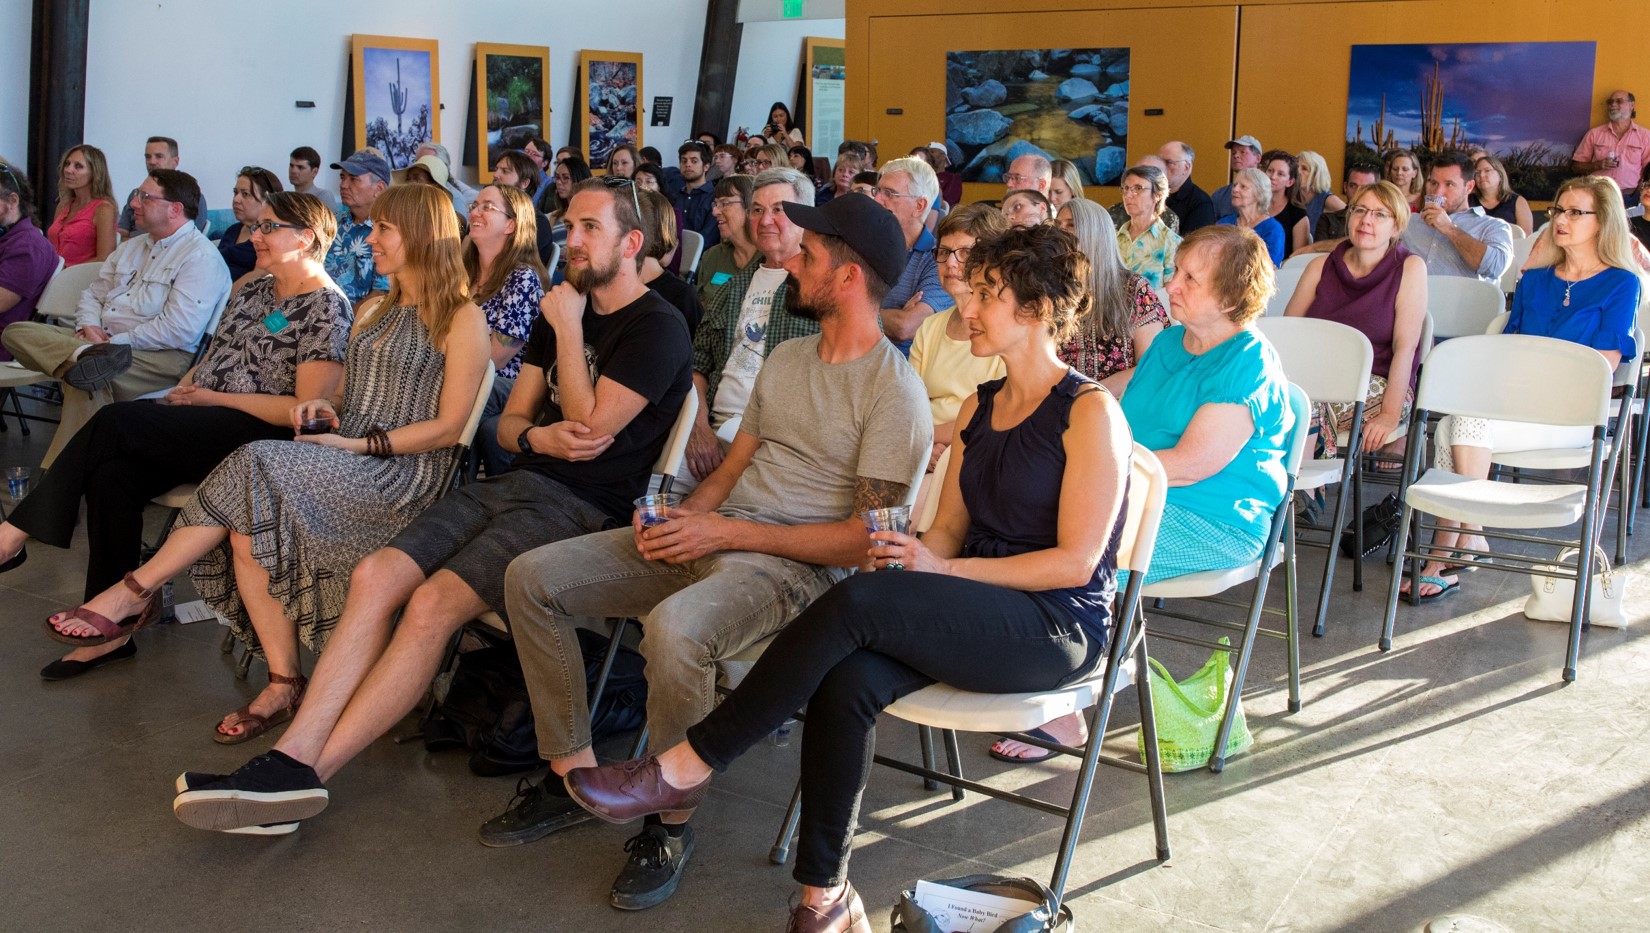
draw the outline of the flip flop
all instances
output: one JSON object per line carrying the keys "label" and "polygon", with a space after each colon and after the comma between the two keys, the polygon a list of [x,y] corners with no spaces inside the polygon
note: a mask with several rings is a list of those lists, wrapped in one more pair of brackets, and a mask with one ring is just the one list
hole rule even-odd
{"label": "flip flop", "polygon": [[1474,572],[1479,569],[1480,563],[1479,559],[1470,555],[1466,555],[1461,552],[1452,552],[1447,556],[1447,560],[1454,561],[1459,561],[1459,563],[1445,563],[1440,575],[1445,575]]}
{"label": "flip flop", "polygon": [[1414,595],[1400,592],[1401,597],[1410,599],[1412,603],[1426,603],[1440,599],[1460,589],[1460,581],[1448,582],[1440,576],[1420,576],[1420,585],[1431,584],[1441,588],[1438,592],[1428,595]]}
{"label": "flip flop", "polygon": [[[987,751],[990,756],[998,760],[1014,764],[1025,764],[1041,762],[1053,757],[1059,753],[1044,749],[1038,749],[1042,753],[1026,757],[1005,754],[996,750],[994,742],[992,747]],[[1039,727],[1025,731],[1025,735],[1047,742],[1058,744],[1065,744],[1051,734]]]}

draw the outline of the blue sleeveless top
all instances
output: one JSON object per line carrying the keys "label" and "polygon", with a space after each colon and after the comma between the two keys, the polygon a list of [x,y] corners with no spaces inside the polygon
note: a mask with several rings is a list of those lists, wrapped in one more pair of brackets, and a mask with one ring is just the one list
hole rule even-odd
{"label": "blue sleeveless top", "polygon": [[[1071,370],[1030,415],[1013,427],[1001,432],[990,427],[995,395],[1007,381],[1000,379],[978,386],[979,404],[973,417],[960,435],[966,447],[959,477],[960,487],[971,523],[963,543],[962,556],[1000,558],[1057,547],[1059,505],[1066,458],[1063,443],[1072,404],[1083,387],[1099,383]],[[1109,636],[1111,607],[1115,592],[1117,552],[1127,508],[1120,514],[1105,551],[1090,580],[1081,586],[1033,592],[1028,594],[1060,616],[1071,619],[1090,638],[1104,646]]]}

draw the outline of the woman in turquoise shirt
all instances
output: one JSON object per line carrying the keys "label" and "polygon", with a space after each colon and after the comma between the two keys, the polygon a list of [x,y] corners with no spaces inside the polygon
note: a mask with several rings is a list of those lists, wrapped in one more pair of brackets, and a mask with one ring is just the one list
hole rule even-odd
{"label": "woman in turquoise shirt", "polygon": [[1286,380],[1273,348],[1249,325],[1261,316],[1274,288],[1273,264],[1266,244],[1252,231],[1229,225],[1202,228],[1185,237],[1176,256],[1176,274],[1167,288],[1176,325],[1163,331],[1153,342],[1126,384],[1121,404],[1136,441],[1156,452],[1171,485],[1147,582],[1194,572],[1235,567],[1258,558],[1272,517],[1285,494],[1285,450],[1293,423]]}

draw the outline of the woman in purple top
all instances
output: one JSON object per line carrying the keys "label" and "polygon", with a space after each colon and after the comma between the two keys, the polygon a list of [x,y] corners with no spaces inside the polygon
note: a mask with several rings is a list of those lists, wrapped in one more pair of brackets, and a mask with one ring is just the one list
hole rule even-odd
{"label": "woman in purple top", "polygon": [[[0,328],[16,321],[27,320],[32,314],[39,297],[57,269],[58,255],[33,221],[33,192],[23,172],[0,160]],[[11,360],[11,355],[0,346],[0,361]]]}
{"label": "woman in purple top", "polygon": [[[1356,328],[1368,337],[1374,349],[1372,376],[1365,401],[1362,452],[1372,453],[1384,446],[1405,419],[1413,401],[1419,358],[1421,331],[1427,304],[1427,270],[1424,260],[1410,252],[1398,241],[1411,217],[1404,193],[1391,182],[1381,181],[1355,192],[1348,216],[1348,238],[1325,257],[1316,259],[1307,267],[1285,311],[1285,316],[1302,316],[1335,321]],[[1315,406],[1315,425],[1324,457],[1336,456],[1336,432],[1351,430],[1353,403],[1320,403]]]}

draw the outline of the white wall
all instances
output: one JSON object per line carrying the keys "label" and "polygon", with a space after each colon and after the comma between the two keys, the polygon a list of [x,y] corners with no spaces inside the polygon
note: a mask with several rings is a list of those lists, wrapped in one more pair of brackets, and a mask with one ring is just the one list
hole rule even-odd
{"label": "white wall", "polygon": [[796,91],[803,60],[803,40],[808,37],[845,38],[845,19],[823,19],[819,20],[791,20],[744,23],[730,125],[726,130],[726,139],[736,135],[738,126],[745,126],[750,133],[758,133],[767,122],[769,109],[774,101],[783,101],[796,113]]}
{"label": "white wall", "polygon": [[[117,197],[141,181],[143,140],[155,134],[179,139],[182,168],[198,178],[212,208],[227,208],[235,174],[243,164],[264,165],[283,179],[290,149],[311,144],[330,163],[340,152],[351,33],[435,39],[440,42],[440,138],[459,164],[470,109],[473,44],[479,40],[551,47],[551,141],[559,146],[566,140],[574,108],[574,78],[580,49],[643,52],[643,94],[649,108],[655,95],[676,98],[670,126],[643,128],[644,142],[671,149],[689,135],[707,0],[622,0],[593,7],[564,0],[466,0],[462,3],[345,4],[329,0],[300,0],[256,5],[210,0],[93,0],[88,53],[86,137],[109,155]],[[0,8],[27,7],[21,0],[0,0]],[[314,100],[315,109],[296,109],[296,100]],[[475,169],[465,166],[460,175],[473,181]],[[328,172],[327,186],[336,188],[336,175]],[[10,130],[10,121],[0,119],[0,133]]]}
{"label": "white wall", "polygon": [[0,156],[21,167],[27,167],[29,78],[32,37],[32,4],[26,0],[3,0],[0,4],[0,90],[0,142]]}

